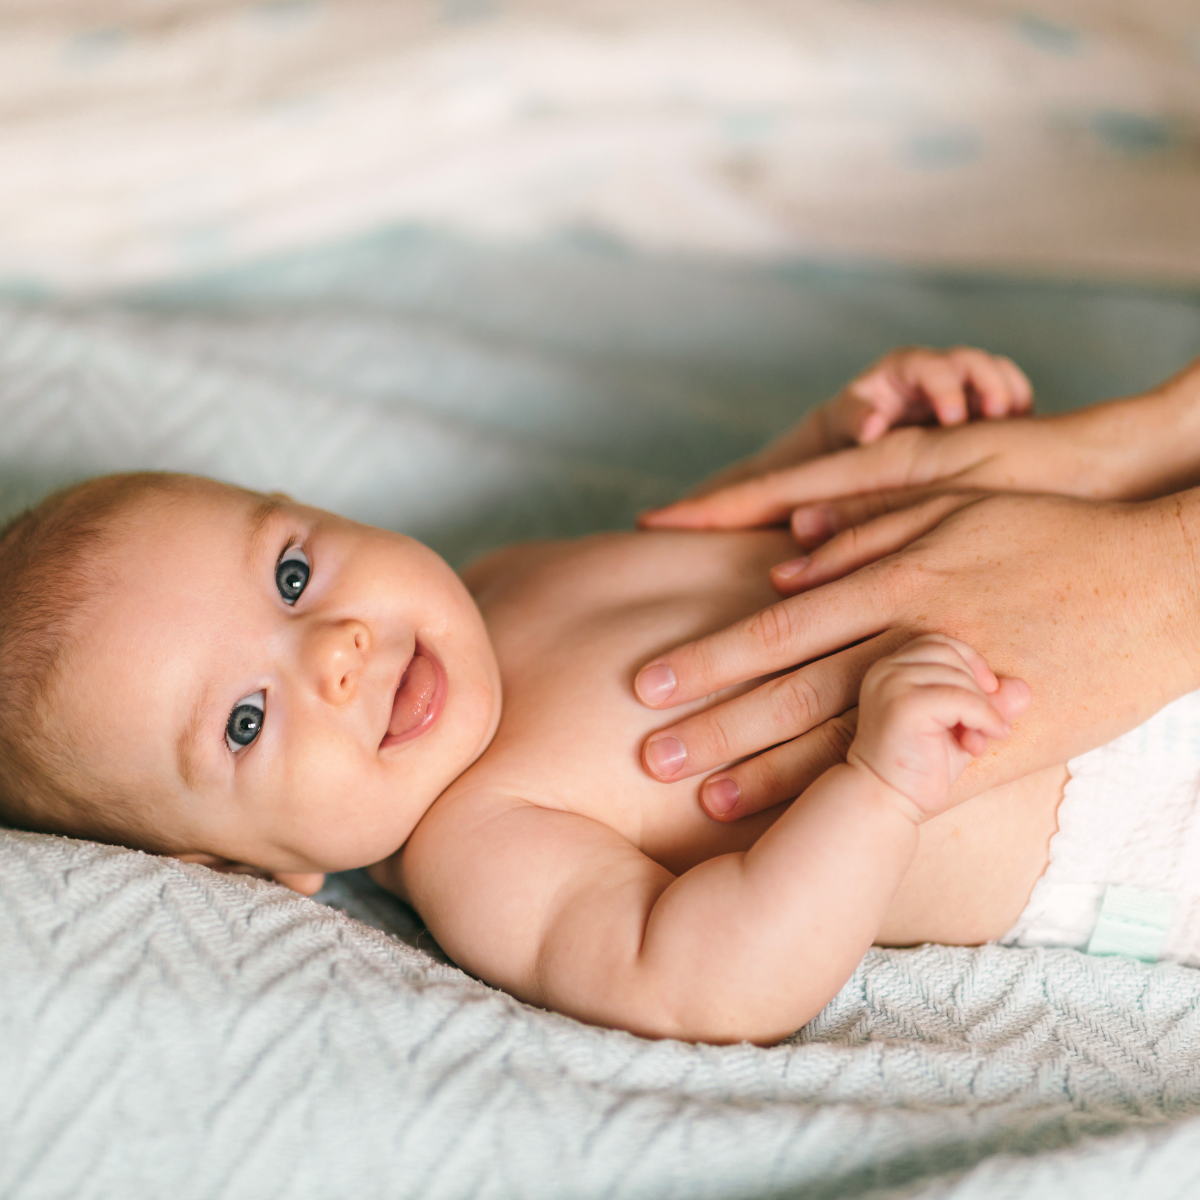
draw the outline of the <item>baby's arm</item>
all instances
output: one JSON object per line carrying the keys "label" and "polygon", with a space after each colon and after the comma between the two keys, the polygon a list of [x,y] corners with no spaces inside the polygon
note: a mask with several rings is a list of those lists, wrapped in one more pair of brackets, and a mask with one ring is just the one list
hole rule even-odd
{"label": "baby's arm", "polygon": [[[825,772],[748,852],[721,855],[675,877],[610,828],[584,817],[480,793],[448,797],[432,809],[403,852],[405,887],[440,943],[459,964],[530,1002],[645,1035],[712,1041],[775,1041],[809,1021],[841,988],[871,943],[916,850],[918,823],[947,807],[949,783],[987,739],[1008,732],[995,703],[1003,699],[1012,713],[1015,681],[999,685],[978,656],[945,638],[924,638],[875,667],[864,682],[861,721],[849,762]],[[373,870],[378,881],[395,888],[396,862]]]}
{"label": "baby's arm", "polygon": [[965,346],[941,351],[917,345],[893,350],[853,379],[832,399],[812,410],[793,427],[752,457],[735,464],[704,483],[699,490],[700,495],[743,479],[791,466],[856,445],[872,444],[893,427],[924,424],[957,425],[973,418],[1000,418],[1028,413],[1032,409],[1033,391],[1027,377],[1010,359]]}

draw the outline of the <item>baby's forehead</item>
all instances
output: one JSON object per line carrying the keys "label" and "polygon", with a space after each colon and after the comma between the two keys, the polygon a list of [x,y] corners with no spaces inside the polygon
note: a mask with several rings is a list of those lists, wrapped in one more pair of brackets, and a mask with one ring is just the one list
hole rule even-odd
{"label": "baby's forehead", "polygon": [[[223,485],[185,489],[156,503],[138,503],[114,528],[86,603],[79,606],[75,635],[63,655],[54,701],[63,718],[98,736],[127,759],[173,769],[175,738],[209,677],[257,627],[253,603],[263,583],[247,565],[247,547],[283,508],[283,501]],[[274,554],[264,545],[264,562]]]}
{"label": "baby's forehead", "polygon": [[80,581],[84,591],[77,613],[76,655],[88,657],[111,652],[112,640],[131,648],[157,640],[187,640],[204,634],[228,602],[235,603],[238,589],[252,586],[253,560],[273,556],[264,540],[287,502],[225,485],[211,484],[153,499],[143,498],[116,517],[97,544],[93,570],[86,571]]}
{"label": "baby's forehead", "polygon": [[293,503],[279,494],[266,495],[215,481],[197,480],[196,484],[165,495],[138,497],[114,517],[100,551],[119,558],[130,554],[150,560],[175,554],[182,547],[190,547],[196,555],[244,558],[257,547],[258,541]]}

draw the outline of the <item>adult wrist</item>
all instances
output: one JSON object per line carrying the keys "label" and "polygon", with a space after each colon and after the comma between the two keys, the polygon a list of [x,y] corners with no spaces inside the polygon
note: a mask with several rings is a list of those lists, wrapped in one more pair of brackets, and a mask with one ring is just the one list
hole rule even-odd
{"label": "adult wrist", "polygon": [[1113,472],[1107,488],[1099,492],[1119,499],[1136,500],[1162,496],[1200,484],[1200,361],[1146,394],[1112,402],[1093,411],[1102,415],[1106,428],[1103,440],[1110,451],[1108,467]]}
{"label": "adult wrist", "polygon": [[1200,688],[1200,488],[1194,488],[1129,507],[1141,519],[1134,535],[1139,541],[1144,537],[1151,553],[1136,556],[1133,569],[1140,578],[1146,602],[1142,611],[1156,627],[1151,652],[1156,654],[1155,669],[1167,674],[1180,673],[1171,691],[1175,697]]}

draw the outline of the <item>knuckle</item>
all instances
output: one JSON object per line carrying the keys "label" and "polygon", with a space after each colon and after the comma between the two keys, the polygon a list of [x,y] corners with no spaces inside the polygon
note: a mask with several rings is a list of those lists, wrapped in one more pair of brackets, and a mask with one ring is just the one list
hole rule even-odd
{"label": "knuckle", "polygon": [[787,652],[791,648],[795,633],[795,626],[790,607],[786,601],[769,606],[753,615],[748,621],[745,630],[747,639],[751,644],[759,647],[772,657]]}
{"label": "knuckle", "polygon": [[829,755],[838,761],[844,760],[854,739],[857,728],[857,719],[847,714],[842,714],[825,722],[820,728],[824,735],[823,740]]}
{"label": "knuckle", "polygon": [[904,485],[911,483],[914,470],[922,450],[930,439],[931,431],[925,427],[913,425],[900,428],[889,432],[887,439],[876,443],[880,456],[887,455],[889,459],[896,461],[903,465],[902,481]]}
{"label": "knuckle", "polygon": [[679,654],[674,655],[677,674],[681,685],[686,680],[689,692],[703,694],[714,690],[719,668],[719,659],[716,649],[709,640],[700,640],[688,647],[686,660]]}
{"label": "knuckle", "polygon": [[764,804],[770,804],[794,797],[804,786],[796,780],[799,773],[781,754],[767,754],[753,761],[752,785],[756,794]]}
{"label": "knuckle", "polygon": [[779,727],[788,731],[791,737],[806,731],[820,718],[821,700],[819,692],[809,679],[797,671],[781,680],[776,692],[775,714]]}
{"label": "knuckle", "polygon": [[705,715],[707,719],[698,725],[693,736],[688,739],[693,748],[693,753],[705,761],[715,763],[724,763],[730,761],[738,755],[733,749],[734,737],[726,722],[724,714],[720,709]]}
{"label": "knuckle", "polygon": [[852,561],[857,561],[860,554],[860,544],[863,539],[860,526],[851,526],[838,535],[836,540],[838,544],[835,553],[841,558]]}
{"label": "knuckle", "polygon": [[874,585],[879,591],[884,606],[893,612],[906,608],[919,591],[921,580],[921,569],[913,563],[909,555],[899,555],[884,561],[875,573]]}

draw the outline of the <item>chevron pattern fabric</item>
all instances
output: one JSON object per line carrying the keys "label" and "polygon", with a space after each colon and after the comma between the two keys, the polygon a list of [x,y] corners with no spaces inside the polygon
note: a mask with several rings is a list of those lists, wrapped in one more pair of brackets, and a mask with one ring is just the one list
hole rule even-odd
{"label": "chevron pattern fabric", "polygon": [[[1200,972],[1058,951],[934,948],[872,954],[828,1010],[790,1042],[771,1049],[651,1043],[528,1008],[442,962],[410,912],[355,875],[335,879],[315,903],[269,885],[96,844],[0,831],[0,1195],[6,1200],[128,1200],[544,1198],[1017,1197],[1191,1195],[1200,1187]],[[626,524],[639,504],[666,495],[785,424],[889,343],[981,341],[1017,355],[1049,404],[1067,405],[1151,383],[1200,350],[1195,296],[876,274],[744,269],[615,254],[605,245],[556,244],[505,252],[412,233],[309,254],[175,290],[85,306],[16,299],[0,307],[0,503],[9,510],[78,475],[137,466],[202,471],[422,534],[456,560],[501,541]]]}
{"label": "chevron pattern fabric", "polygon": [[[772,1049],[653,1043],[528,1008],[392,936],[281,888],[115,848],[25,834],[0,838],[0,1080],[0,1193],[10,1200],[46,1197],[421,1197],[602,1197],[865,1196],[915,1188],[927,1196],[1051,1195],[1066,1171],[1094,1197],[1186,1193],[1200,1184],[1200,1120],[1184,1118],[1200,1109],[1200,973],[1183,968],[1091,959],[1073,952],[934,948],[872,953],[831,1007],[795,1041]],[[412,935],[411,917],[354,876],[334,881],[326,898]]]}

